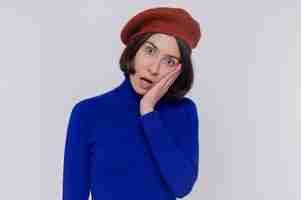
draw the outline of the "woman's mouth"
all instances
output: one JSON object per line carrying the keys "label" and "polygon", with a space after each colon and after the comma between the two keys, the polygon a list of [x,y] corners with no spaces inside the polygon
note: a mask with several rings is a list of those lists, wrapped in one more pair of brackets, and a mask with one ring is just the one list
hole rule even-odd
{"label": "woman's mouth", "polygon": [[147,89],[151,87],[152,85],[152,81],[149,80],[143,77],[141,77],[140,79],[140,83],[142,84],[140,84],[142,88]]}

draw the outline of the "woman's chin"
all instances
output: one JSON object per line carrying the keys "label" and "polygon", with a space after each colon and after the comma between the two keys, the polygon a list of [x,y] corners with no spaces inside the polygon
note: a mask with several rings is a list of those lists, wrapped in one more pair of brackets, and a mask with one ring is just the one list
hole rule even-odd
{"label": "woman's chin", "polygon": [[136,91],[139,95],[143,95],[147,93],[146,92],[149,90],[147,89],[146,89],[139,87],[139,88],[138,92],[136,89]]}

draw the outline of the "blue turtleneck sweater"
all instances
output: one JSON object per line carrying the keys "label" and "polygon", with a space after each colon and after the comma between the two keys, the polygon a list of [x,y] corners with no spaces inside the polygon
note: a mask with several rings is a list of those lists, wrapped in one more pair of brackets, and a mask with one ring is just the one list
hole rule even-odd
{"label": "blue turtleneck sweater", "polygon": [[173,200],[177,198],[182,198],[190,193],[198,177],[199,146],[198,137],[198,131],[199,125],[196,105],[190,98],[186,97],[177,102],[166,102],[159,100],[153,111],[141,115],[139,109],[142,96],[134,91],[129,78],[126,74],[121,84],[109,91],[96,96],[84,99],[76,103],[72,109],[67,128],[64,156],[63,181],[63,200],[88,200],[90,191],[93,200]]}

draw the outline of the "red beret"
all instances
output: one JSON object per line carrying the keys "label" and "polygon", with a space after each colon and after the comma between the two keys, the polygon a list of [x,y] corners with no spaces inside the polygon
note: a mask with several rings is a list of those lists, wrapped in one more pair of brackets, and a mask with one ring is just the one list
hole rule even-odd
{"label": "red beret", "polygon": [[137,36],[141,34],[149,32],[158,33],[163,33],[178,37],[182,39],[189,45],[191,49],[196,48],[197,44],[201,37],[201,32],[199,23],[195,20],[192,17],[188,12],[181,8],[169,7],[158,7],[156,8],[151,8],[143,11],[137,14],[129,20],[123,28],[121,32],[121,38],[122,42],[126,45]]}

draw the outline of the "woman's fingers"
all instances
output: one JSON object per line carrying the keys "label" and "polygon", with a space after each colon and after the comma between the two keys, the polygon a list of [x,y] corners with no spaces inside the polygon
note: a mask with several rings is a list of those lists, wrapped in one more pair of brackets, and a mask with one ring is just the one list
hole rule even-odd
{"label": "woman's fingers", "polygon": [[168,77],[168,78],[165,82],[164,87],[165,87],[169,88],[177,78],[181,71],[180,67],[176,68],[176,70],[171,72],[171,73]]}
{"label": "woman's fingers", "polygon": [[180,73],[181,72],[181,68],[179,65],[178,68],[176,68],[170,72],[169,72],[163,76],[159,82],[155,84],[155,86],[150,90],[148,92],[145,96],[144,94],[144,99],[141,101],[145,102],[147,101],[151,102],[151,104],[155,105],[154,101],[155,102],[157,102],[168,90],[170,86],[176,79]]}
{"label": "woman's fingers", "polygon": [[173,73],[171,77],[169,78],[171,79],[168,79],[164,86],[168,88],[172,85],[179,75],[180,73],[180,71],[176,71],[178,72]]}
{"label": "woman's fingers", "polygon": [[172,76],[172,75],[178,71],[178,68],[177,67],[175,68],[171,71],[165,74],[160,81],[163,82],[163,86]]}
{"label": "woman's fingers", "polygon": [[178,74],[180,70],[181,67],[178,64],[178,69],[177,67],[172,71],[165,74],[162,79],[158,82],[157,86],[160,88],[164,88],[163,89],[167,87],[165,86],[167,86],[170,79],[174,79],[175,78],[174,76]]}

